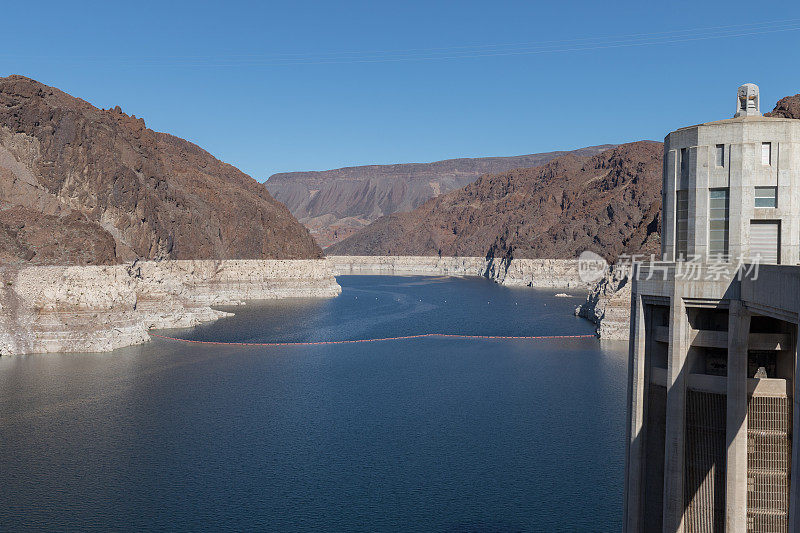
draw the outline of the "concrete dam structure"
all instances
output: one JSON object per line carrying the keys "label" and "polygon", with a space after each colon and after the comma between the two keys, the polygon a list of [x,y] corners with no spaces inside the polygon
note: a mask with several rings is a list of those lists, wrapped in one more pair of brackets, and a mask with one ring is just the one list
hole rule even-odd
{"label": "concrete dam structure", "polygon": [[800,442],[792,437],[800,422],[797,370],[800,305],[800,131],[800,120],[764,117],[759,113],[759,87],[749,83],[738,89],[735,118],[678,129],[666,136],[664,149],[662,262],[633,264],[628,389],[629,416],[625,486],[625,531],[704,532],[800,532],[800,486],[791,468],[800,462]]}

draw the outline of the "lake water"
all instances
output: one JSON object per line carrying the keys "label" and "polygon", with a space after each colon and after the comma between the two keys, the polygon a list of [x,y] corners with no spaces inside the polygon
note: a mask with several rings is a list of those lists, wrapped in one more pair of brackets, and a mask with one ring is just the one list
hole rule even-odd
{"label": "lake water", "polygon": [[[308,347],[251,347],[192,345],[162,340],[109,353],[0,357],[0,530],[163,530],[384,531],[617,531],[621,529],[624,444],[626,345],[593,339],[527,340],[475,340],[428,338],[389,342]],[[282,301],[236,308],[237,316],[172,335],[201,340],[264,342],[370,338],[433,332],[497,335],[592,334],[594,326],[571,315],[580,298],[555,298],[556,291],[505,288],[482,279],[369,276],[339,277],[344,292],[336,299]]]}

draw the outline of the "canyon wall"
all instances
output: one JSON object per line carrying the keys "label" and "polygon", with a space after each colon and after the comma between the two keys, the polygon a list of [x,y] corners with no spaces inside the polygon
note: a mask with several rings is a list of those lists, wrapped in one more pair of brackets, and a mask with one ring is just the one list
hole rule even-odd
{"label": "canyon wall", "polygon": [[224,312],[212,309],[211,305],[238,305],[245,301],[295,297],[334,297],[341,291],[326,260],[178,260],[158,262],[148,261],[117,265],[87,266],[29,266],[0,268],[0,355],[63,352],[106,352],[120,347],[148,342],[148,329],[157,328],[189,327],[226,316]]}
{"label": "canyon wall", "polygon": [[540,288],[552,288],[588,290],[592,285],[580,279],[578,266],[579,260],[553,259],[526,259],[498,260],[487,263],[487,270],[486,277],[506,286],[524,286]]}
{"label": "canyon wall", "polygon": [[538,167],[562,155],[591,156],[614,146],[604,145],[573,150],[505,157],[464,158],[432,162],[350,167],[321,171],[279,173],[269,177],[265,184],[270,193],[287,207],[310,231],[320,245],[326,247],[347,237],[382,216],[397,212],[412,211],[429,199],[462,187],[474,181],[484,174],[503,172],[519,168]]}
{"label": "canyon wall", "polygon": [[478,257],[448,257],[426,256],[328,256],[327,261],[336,275],[382,274],[389,275],[429,275],[452,276],[485,276],[487,259]]}
{"label": "canyon wall", "polygon": [[582,281],[578,274],[578,260],[540,259],[514,259],[510,261],[475,257],[403,256],[328,256],[328,261],[332,270],[338,275],[365,274],[462,276],[478,276],[487,278],[505,286],[524,286],[542,288],[555,288],[588,290],[591,285]]}

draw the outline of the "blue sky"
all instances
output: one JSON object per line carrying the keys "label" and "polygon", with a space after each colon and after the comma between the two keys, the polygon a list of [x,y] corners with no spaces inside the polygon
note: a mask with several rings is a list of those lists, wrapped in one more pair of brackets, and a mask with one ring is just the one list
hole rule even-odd
{"label": "blue sky", "polygon": [[793,2],[637,2],[305,2],[15,2],[4,5],[0,75],[24,74],[104,108],[119,105],[128,113],[143,117],[149,127],[187,138],[260,180],[280,171],[324,169],[363,164],[430,161],[448,158],[521,154],[643,139],[662,139],[668,131],[687,124],[728,117],[734,112],[736,86],[751,81],[760,85],[764,111],[782,96],[800,93],[800,12]]}

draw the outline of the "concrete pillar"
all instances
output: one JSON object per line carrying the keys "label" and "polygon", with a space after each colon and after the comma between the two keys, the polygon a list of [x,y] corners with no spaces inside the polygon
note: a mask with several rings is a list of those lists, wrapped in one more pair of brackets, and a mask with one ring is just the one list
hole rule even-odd
{"label": "concrete pillar", "polygon": [[687,374],[686,361],[689,347],[688,324],[685,304],[682,297],[685,282],[675,280],[671,300],[669,332],[670,336],[667,367],[667,392],[665,442],[663,530],[669,532],[683,532],[684,504],[684,467],[685,415]]}
{"label": "concrete pillar", "polygon": [[[631,325],[629,349],[628,388],[628,410],[627,445],[624,498],[624,531],[634,533],[642,530],[642,497],[643,493],[642,480],[643,470],[644,420],[647,382],[645,360],[646,333],[644,308],[641,297],[636,292],[636,283],[634,280],[631,305]],[[636,273],[635,269],[631,278],[635,280]]]}
{"label": "concrete pillar", "polygon": [[662,261],[674,261],[674,256],[676,239],[675,235],[676,207],[675,203],[677,174],[679,163],[677,159],[678,155],[678,151],[674,149],[665,152],[664,157],[665,158],[664,165],[665,174],[664,188],[662,195],[663,206],[662,211],[663,216],[661,242]]}
{"label": "concrete pillar", "polygon": [[789,533],[800,533],[800,485],[797,474],[800,469],[800,440],[796,436],[798,427],[800,427],[800,379],[798,379],[798,363],[800,360],[800,325],[795,337],[795,361],[793,377],[793,394],[792,403],[793,407],[792,426],[792,449],[791,462],[789,524]]}
{"label": "concrete pillar", "polygon": [[747,354],[750,323],[750,315],[739,300],[731,300],[730,305],[728,327],[727,394],[726,440],[727,446],[726,473],[726,533],[746,533],[747,489],[747,406],[748,402],[747,379]]}
{"label": "concrete pillar", "polygon": [[709,216],[699,214],[709,213],[709,190],[710,173],[709,162],[713,155],[709,145],[699,145],[696,149],[697,158],[696,171],[690,177],[689,195],[690,199],[690,214],[689,218],[691,231],[690,236],[689,253],[699,257],[705,262],[708,257]]}

